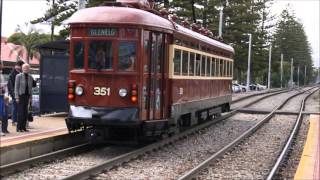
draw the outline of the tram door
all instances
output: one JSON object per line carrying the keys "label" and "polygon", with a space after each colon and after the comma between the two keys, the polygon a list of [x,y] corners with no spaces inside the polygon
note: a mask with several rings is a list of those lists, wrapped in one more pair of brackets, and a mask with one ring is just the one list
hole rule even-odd
{"label": "tram door", "polygon": [[165,89],[164,73],[165,55],[165,34],[156,32],[148,31],[144,31],[144,53],[143,57],[144,61],[143,66],[143,88],[142,111],[142,120],[153,120],[160,119],[164,118],[165,112],[164,106],[166,103],[164,102],[165,98],[164,99]]}

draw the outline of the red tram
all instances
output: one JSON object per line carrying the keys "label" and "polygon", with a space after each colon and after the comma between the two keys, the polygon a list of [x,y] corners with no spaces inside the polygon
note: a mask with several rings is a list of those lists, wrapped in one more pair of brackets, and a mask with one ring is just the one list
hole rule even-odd
{"label": "red tram", "polygon": [[161,16],[151,8],[147,0],[119,0],[110,6],[105,6],[83,9],[75,13],[69,20],[71,30],[70,57],[70,68],[68,90],[68,97],[70,105],[70,111],[66,123],[70,132],[81,129],[85,129],[87,135],[95,140],[104,140],[127,132],[131,129],[140,136],[156,136],[176,132],[180,129],[194,125],[215,115],[229,110],[229,105],[231,101],[231,84],[233,73],[233,61],[234,51],[232,47],[176,23],[172,19]]}

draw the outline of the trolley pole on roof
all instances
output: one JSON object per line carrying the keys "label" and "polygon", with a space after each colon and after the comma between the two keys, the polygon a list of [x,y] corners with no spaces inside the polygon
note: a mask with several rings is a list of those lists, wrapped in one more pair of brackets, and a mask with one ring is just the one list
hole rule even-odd
{"label": "trolley pole on roof", "polygon": [[272,45],[270,42],[269,51],[269,61],[268,76],[268,88],[270,91],[271,86],[270,88],[271,82],[271,61],[272,49]]}
{"label": "trolley pole on roof", "polygon": [[251,56],[251,46],[252,38],[252,34],[249,34],[249,41],[248,56],[248,63],[247,74],[247,78],[246,87],[247,91],[249,91],[250,77],[250,72]]}
{"label": "trolley pole on roof", "polygon": [[283,53],[281,53],[281,65],[280,70],[281,72],[280,73],[281,87],[282,89],[283,85]]}

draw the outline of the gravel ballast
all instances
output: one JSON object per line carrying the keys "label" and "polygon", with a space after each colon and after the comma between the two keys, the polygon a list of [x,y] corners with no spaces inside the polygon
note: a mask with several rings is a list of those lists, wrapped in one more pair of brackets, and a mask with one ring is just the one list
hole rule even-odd
{"label": "gravel ballast", "polygon": [[200,179],[212,179],[216,178],[221,179],[265,179],[272,166],[281,150],[294,124],[296,116],[287,116],[276,115],[269,122],[259,129],[255,133],[245,140],[232,151],[226,154],[219,160],[211,166],[200,173],[198,177]]}
{"label": "gravel ballast", "polygon": [[226,120],[187,138],[157,151],[143,156],[142,157],[127,163],[121,166],[101,174],[93,179],[128,179],[129,176],[132,179],[176,179],[186,171],[192,168],[208,157],[210,155],[229,143],[254,124],[256,120],[262,118],[264,115],[249,115],[240,113],[233,116]]}
{"label": "gravel ballast", "polygon": [[[304,146],[307,138],[309,127],[309,117],[311,116],[304,116],[303,120],[299,129],[297,136],[294,141],[293,145],[288,154],[288,156],[285,161],[276,175],[277,180],[278,179],[293,179],[300,161]],[[307,99],[306,104],[305,111],[314,112],[319,112],[320,110],[320,92],[319,90],[316,92]]]}
{"label": "gravel ballast", "polygon": [[304,146],[307,137],[309,126],[309,116],[305,116],[302,122],[298,132],[297,137],[296,137],[288,155],[285,161],[279,170],[275,177],[277,179],[294,179],[294,176],[300,161]]}
{"label": "gravel ballast", "polygon": [[123,147],[106,147],[106,148],[94,150],[90,152],[78,155],[74,155],[70,157],[62,159],[58,159],[52,162],[48,163],[42,163],[32,168],[14,174],[7,177],[1,178],[4,180],[15,180],[20,179],[31,180],[38,179],[36,180],[47,179],[61,179],[86,169],[103,162],[103,161],[107,160],[124,153],[129,152],[133,148]]}

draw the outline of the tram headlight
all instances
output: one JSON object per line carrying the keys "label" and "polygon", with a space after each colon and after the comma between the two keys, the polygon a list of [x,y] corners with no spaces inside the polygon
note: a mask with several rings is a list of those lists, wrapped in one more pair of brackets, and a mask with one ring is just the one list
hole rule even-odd
{"label": "tram headlight", "polygon": [[121,97],[125,97],[127,94],[127,90],[123,88],[119,89],[119,96]]}
{"label": "tram headlight", "polygon": [[82,86],[77,86],[75,90],[76,95],[80,96],[83,95],[84,91],[84,90]]}

